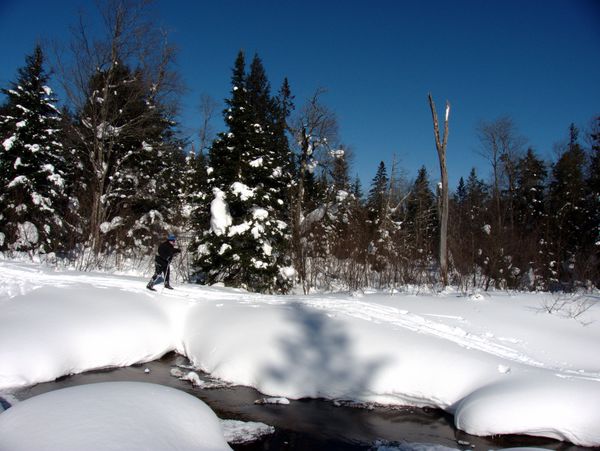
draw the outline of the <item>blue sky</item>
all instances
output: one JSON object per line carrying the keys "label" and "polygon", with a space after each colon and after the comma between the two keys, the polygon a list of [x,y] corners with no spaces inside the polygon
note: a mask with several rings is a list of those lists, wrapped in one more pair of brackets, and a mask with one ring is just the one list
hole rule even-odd
{"label": "blue sky", "polygon": [[[229,95],[231,70],[237,52],[243,48],[250,59],[257,52],[262,59],[275,92],[286,75],[299,105],[319,87],[329,90],[322,100],[337,114],[342,142],[354,150],[353,174],[359,174],[366,192],[381,160],[390,168],[394,154],[411,179],[424,164],[433,180],[440,177],[426,93],[432,92],[441,116],[446,98],[452,105],[447,156],[452,189],[460,176],[467,176],[472,166],[477,167],[481,176],[488,177],[488,165],[476,151],[480,147],[475,128],[480,121],[490,121],[509,114],[530,146],[550,160],[556,143],[566,140],[570,122],[585,130],[593,117],[600,115],[600,0],[481,0],[429,1],[347,0],[295,1],[277,0],[179,1],[159,0],[153,5],[158,23],[169,32],[170,40],[179,47],[178,66],[188,90],[182,101],[181,127],[192,136],[200,121],[197,104],[203,92],[220,102]],[[40,1],[0,0],[0,47],[2,51],[0,83],[3,87],[12,80],[37,41],[68,40],[68,27],[74,23],[81,8],[93,17],[95,10],[93,1],[73,0]]]}

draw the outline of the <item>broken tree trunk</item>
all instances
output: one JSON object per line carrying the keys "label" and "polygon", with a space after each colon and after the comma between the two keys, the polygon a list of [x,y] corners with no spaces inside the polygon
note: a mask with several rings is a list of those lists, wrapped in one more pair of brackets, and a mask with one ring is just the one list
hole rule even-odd
{"label": "broken tree trunk", "polygon": [[440,236],[439,249],[440,271],[441,278],[444,288],[448,283],[448,262],[447,239],[449,199],[448,188],[448,180],[446,162],[446,149],[448,133],[448,123],[449,119],[450,105],[448,101],[446,103],[443,140],[440,138],[440,134],[437,113],[431,94],[428,95],[433,121],[435,139],[439,160],[441,176],[440,205]]}

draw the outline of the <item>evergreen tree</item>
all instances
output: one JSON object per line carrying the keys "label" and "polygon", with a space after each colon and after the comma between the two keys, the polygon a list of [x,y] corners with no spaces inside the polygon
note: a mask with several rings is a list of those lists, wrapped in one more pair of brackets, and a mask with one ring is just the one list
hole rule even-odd
{"label": "evergreen tree", "polygon": [[465,183],[463,177],[460,177],[459,182],[457,186],[457,189],[453,197],[453,200],[456,205],[461,206],[463,205],[466,200],[466,195],[467,195]]}
{"label": "evergreen tree", "polygon": [[436,243],[437,217],[435,205],[434,195],[430,187],[429,177],[426,168],[423,166],[419,171],[407,201],[406,214],[406,222],[411,239],[413,257],[420,265],[424,265],[435,255]]}
{"label": "evergreen tree", "polygon": [[542,225],[542,223],[545,213],[544,203],[545,199],[545,184],[547,173],[544,162],[538,158],[534,151],[530,148],[525,156],[519,160],[517,165],[516,196],[515,206],[517,223],[521,225],[528,232],[539,229]]}
{"label": "evergreen tree", "polygon": [[289,265],[287,244],[289,240],[289,190],[291,182],[291,155],[285,134],[290,95],[288,86],[280,99],[272,98],[270,88],[261,60],[256,55],[250,67],[250,72],[246,74],[244,53],[239,52],[233,69],[231,98],[227,100],[228,107],[224,113],[228,131],[219,135],[209,152],[209,184],[213,198],[211,205],[211,229],[201,232],[198,244],[197,264],[200,270],[206,273],[209,283],[221,281],[234,286],[243,286],[255,291],[268,292],[288,289],[291,283],[286,269]]}
{"label": "evergreen tree", "polygon": [[333,162],[333,167],[331,173],[331,184],[329,188],[329,200],[326,219],[324,224],[327,232],[327,240],[330,244],[330,248],[334,256],[338,258],[347,258],[352,254],[354,246],[348,239],[351,234],[353,219],[355,214],[356,200],[351,192],[349,172],[349,166],[346,153],[343,148],[332,152]]}
{"label": "evergreen tree", "polygon": [[547,245],[545,227],[547,217],[546,210],[546,198],[545,187],[547,172],[544,162],[538,158],[534,151],[530,148],[525,156],[518,161],[517,168],[516,185],[515,216],[516,222],[519,226],[516,245],[519,251],[515,252],[515,266],[529,271],[525,276],[531,289],[542,289],[546,287],[548,277],[547,270]]}
{"label": "evergreen tree", "polygon": [[47,84],[49,77],[44,68],[44,54],[38,45],[32,55],[26,57],[26,65],[18,70],[18,80],[8,89],[1,89],[6,98],[0,117],[0,249],[7,250],[50,252],[61,249],[67,228],[62,218],[66,210],[67,200],[65,189],[65,154],[61,140],[61,116],[54,104],[56,99]]}
{"label": "evergreen tree", "polygon": [[588,218],[586,210],[586,189],[584,173],[585,169],[585,154],[578,142],[578,129],[572,124],[570,130],[570,138],[568,146],[553,167],[552,172],[552,180],[549,187],[550,209],[555,216],[551,229],[551,238],[554,257],[552,271],[554,276],[560,281],[571,283],[576,262],[576,254],[582,249],[584,235],[583,230]]}
{"label": "evergreen tree", "polygon": [[368,212],[370,221],[375,225],[381,222],[381,219],[388,202],[388,189],[389,181],[385,165],[383,161],[381,161],[376,174],[371,183],[371,187],[367,201]]}
{"label": "evergreen tree", "polygon": [[595,129],[590,135],[592,143],[589,167],[586,185],[587,185],[587,210],[589,214],[589,219],[586,229],[586,233],[585,248],[589,250],[590,258],[590,268],[593,268],[589,277],[597,287],[600,287],[600,255],[600,115],[595,120]]}
{"label": "evergreen tree", "polygon": [[389,190],[389,180],[384,162],[381,161],[375,176],[372,181],[367,202],[367,215],[369,222],[369,232],[370,240],[368,249],[372,267],[375,271],[381,272],[390,265],[393,254],[394,243],[392,239],[393,233],[393,225],[390,217],[389,206],[390,195]]}
{"label": "evergreen tree", "polygon": [[465,287],[469,285],[468,277],[473,276],[472,285],[476,285],[479,268],[485,267],[485,258],[483,254],[483,248],[488,229],[485,221],[486,204],[488,200],[488,190],[486,184],[478,178],[475,168],[472,168],[466,183],[461,177],[454,197],[451,210],[450,247],[453,265],[461,277],[460,281]]}
{"label": "evergreen tree", "polygon": [[353,184],[351,189],[352,193],[356,199],[360,199],[359,200],[363,198],[363,194],[362,185],[359,177],[356,174],[355,180]]}
{"label": "evergreen tree", "polygon": [[[192,148],[189,152],[186,158],[186,167],[184,187],[185,189],[185,196],[184,196],[186,208],[189,213],[189,228],[192,230],[207,230],[210,226],[210,215],[209,206],[211,197],[209,192],[206,156],[201,152],[196,153]],[[196,241],[196,245],[200,244]]]}

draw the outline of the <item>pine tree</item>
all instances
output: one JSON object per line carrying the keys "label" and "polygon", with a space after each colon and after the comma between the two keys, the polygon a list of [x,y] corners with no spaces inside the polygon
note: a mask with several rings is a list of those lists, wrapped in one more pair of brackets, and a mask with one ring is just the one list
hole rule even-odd
{"label": "pine tree", "polygon": [[514,253],[515,257],[515,267],[528,271],[527,279],[529,287],[533,289],[545,288],[547,281],[547,245],[545,227],[547,220],[545,183],[546,185],[547,172],[544,161],[538,158],[534,151],[530,148],[525,156],[518,161],[516,175],[515,218],[518,225],[518,235],[516,244],[518,251]]}
{"label": "pine tree", "polygon": [[371,183],[371,187],[367,201],[367,215],[369,222],[369,234],[370,240],[368,248],[370,260],[373,269],[378,272],[382,272],[387,267],[391,264],[391,260],[393,253],[393,244],[392,239],[393,229],[390,217],[389,206],[390,195],[389,190],[389,180],[384,162],[382,161],[379,165],[377,172]]}
{"label": "pine tree", "polygon": [[589,252],[590,267],[592,270],[589,276],[597,288],[600,287],[600,248],[600,115],[595,120],[595,130],[589,135],[592,141],[590,161],[586,185],[587,185],[587,210],[589,215],[589,219],[586,225],[586,234],[585,247]]}
{"label": "pine tree", "polygon": [[519,160],[517,165],[516,198],[515,206],[517,223],[522,225],[529,232],[542,226],[542,222],[545,215],[544,200],[545,202],[545,184],[547,173],[544,162],[538,158],[534,151],[530,148],[525,156]]}
{"label": "pine tree", "polygon": [[462,206],[464,203],[466,199],[466,195],[467,195],[465,183],[463,177],[460,177],[458,185],[457,184],[457,189],[453,197],[453,200],[456,205]]}
{"label": "pine tree", "polygon": [[375,225],[381,222],[381,219],[388,202],[388,189],[389,181],[385,165],[383,161],[381,161],[376,174],[371,183],[371,187],[367,201],[367,206],[370,220]]}
{"label": "pine tree", "polygon": [[35,250],[44,253],[60,250],[68,227],[61,218],[66,209],[67,199],[65,192],[65,154],[61,140],[61,116],[55,105],[56,99],[47,84],[49,77],[44,68],[44,54],[38,45],[32,55],[26,57],[26,65],[18,71],[18,80],[12,84],[12,89],[1,89],[7,98],[0,116],[0,235],[0,249],[27,251]]}
{"label": "pine tree", "polygon": [[453,208],[451,212],[451,235],[450,248],[454,266],[462,277],[461,282],[465,287],[469,285],[467,277],[472,276],[472,285],[477,285],[478,268],[485,268],[485,257],[482,252],[489,225],[486,226],[485,212],[488,199],[488,189],[484,182],[478,178],[475,168],[472,168],[466,182],[461,178],[453,200]]}
{"label": "pine tree", "polygon": [[338,258],[347,258],[353,251],[353,247],[349,242],[348,238],[351,232],[352,219],[355,213],[354,208],[356,205],[354,197],[351,193],[350,179],[349,174],[349,166],[345,150],[343,148],[332,152],[333,160],[333,168],[331,172],[331,183],[329,187],[327,216],[324,224],[327,232],[327,238],[333,255]]}
{"label": "pine tree", "polygon": [[570,130],[570,139],[567,148],[554,165],[552,171],[552,180],[549,188],[550,210],[554,215],[554,219],[551,224],[551,237],[554,256],[552,271],[558,281],[571,283],[576,262],[576,254],[582,249],[584,236],[583,230],[588,216],[586,210],[586,189],[584,173],[585,167],[585,154],[578,142],[578,129],[572,124]]}
{"label": "pine tree", "polygon": [[423,166],[419,171],[407,201],[406,220],[411,238],[413,257],[420,265],[424,265],[433,257],[436,246],[436,230],[438,225],[433,192],[431,191],[429,178],[426,168]]}
{"label": "pine tree", "polygon": [[206,273],[208,282],[213,283],[219,281],[261,292],[286,291],[291,284],[285,268],[289,266],[287,245],[289,238],[289,189],[291,182],[291,155],[285,134],[285,122],[289,106],[289,88],[279,101],[271,96],[269,84],[260,58],[256,55],[250,67],[250,72],[246,74],[244,53],[239,52],[233,69],[231,98],[227,100],[228,107],[224,113],[228,131],[219,135],[209,152],[209,183],[213,198],[211,205],[211,230],[202,231],[198,246],[197,264],[200,270]]}

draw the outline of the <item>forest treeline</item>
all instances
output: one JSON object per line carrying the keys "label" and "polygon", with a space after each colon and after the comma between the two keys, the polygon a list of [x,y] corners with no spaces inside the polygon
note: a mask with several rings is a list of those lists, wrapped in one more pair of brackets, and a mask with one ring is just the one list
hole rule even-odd
{"label": "forest treeline", "polygon": [[[205,100],[199,146],[191,146],[177,128],[177,101],[181,93],[172,47],[131,7],[118,2],[105,12],[106,36],[93,39],[82,21],[72,35],[72,58],[58,58],[54,70],[64,98],[58,99],[51,85],[45,54],[39,45],[27,56],[14,81],[1,89],[5,99],[0,107],[0,249],[6,256],[24,252],[47,259],[68,259],[84,270],[147,259],[167,232],[177,233],[185,247],[185,272],[190,279],[207,283],[219,282],[260,292],[285,292],[297,284],[307,292],[315,287],[357,289],[366,287],[391,288],[409,284],[439,286],[439,193],[424,166],[411,177],[395,162],[381,162],[368,188],[351,175],[351,155],[339,137],[335,114],[323,102],[321,89],[306,100],[295,99],[287,79],[274,91],[258,54],[250,60],[240,51],[234,63],[224,116],[224,130],[213,137],[208,126],[215,104]],[[450,196],[448,254],[450,283],[463,289],[482,288],[545,290],[600,287],[600,115],[584,133],[565,123],[565,141],[552,161],[545,161],[527,145],[510,116],[481,123],[477,130],[483,156],[489,161],[491,177],[485,179],[474,169],[454,187]]]}

